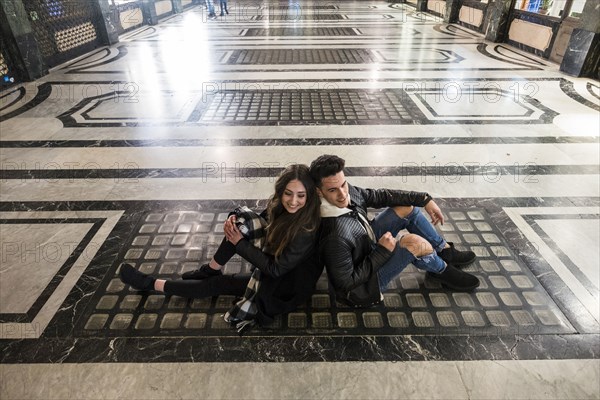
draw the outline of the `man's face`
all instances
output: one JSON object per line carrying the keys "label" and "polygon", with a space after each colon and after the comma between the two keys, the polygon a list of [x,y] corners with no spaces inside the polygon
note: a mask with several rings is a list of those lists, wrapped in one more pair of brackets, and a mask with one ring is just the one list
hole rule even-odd
{"label": "man's face", "polygon": [[321,180],[321,186],[318,190],[319,195],[332,204],[340,208],[348,207],[350,202],[349,189],[343,171],[341,171],[334,175],[326,177]]}

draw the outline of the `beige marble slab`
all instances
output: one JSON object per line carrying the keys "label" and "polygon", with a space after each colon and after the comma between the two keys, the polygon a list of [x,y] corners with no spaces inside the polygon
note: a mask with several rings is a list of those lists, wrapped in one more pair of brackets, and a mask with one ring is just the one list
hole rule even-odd
{"label": "beige marble slab", "polygon": [[401,362],[279,363],[197,363],[177,364],[173,363],[127,364],[43,364],[1,365],[0,398],[6,399],[237,399],[430,399],[597,399],[600,394],[599,386],[600,360],[544,360],[536,361]]}

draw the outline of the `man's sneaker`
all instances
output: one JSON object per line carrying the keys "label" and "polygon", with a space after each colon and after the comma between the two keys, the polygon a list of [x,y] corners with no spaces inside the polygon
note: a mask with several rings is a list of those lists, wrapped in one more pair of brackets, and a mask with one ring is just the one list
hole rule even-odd
{"label": "man's sneaker", "polygon": [[199,280],[215,276],[223,275],[221,270],[215,270],[210,267],[209,264],[204,264],[197,269],[192,271],[186,272],[182,275],[182,279],[189,280],[193,279],[195,280]]}
{"label": "man's sneaker", "polygon": [[471,263],[475,260],[476,256],[474,252],[470,251],[462,251],[458,250],[454,247],[454,243],[448,241],[449,248],[444,249],[440,252],[438,254],[447,264],[451,264],[455,266],[459,266],[466,265]]}
{"label": "man's sneaker", "polygon": [[447,263],[446,269],[441,274],[428,272],[427,276],[432,279],[439,281],[445,287],[458,291],[472,291],[480,285],[479,279],[475,276],[465,272]]}
{"label": "man's sneaker", "polygon": [[128,284],[135,289],[142,291],[147,291],[154,290],[154,283],[156,279],[135,269],[132,265],[126,263],[122,263],[120,267],[120,278],[122,282]]}

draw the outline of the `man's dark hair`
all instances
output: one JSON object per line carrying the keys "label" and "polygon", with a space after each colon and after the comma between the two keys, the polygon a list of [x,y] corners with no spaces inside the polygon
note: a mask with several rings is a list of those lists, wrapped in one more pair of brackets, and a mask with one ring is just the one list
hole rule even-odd
{"label": "man's dark hair", "polygon": [[345,160],[337,156],[333,155],[322,155],[317,158],[311,162],[310,169],[310,173],[312,178],[317,186],[317,187],[321,187],[322,179],[331,176],[335,175],[343,170],[345,166]]}

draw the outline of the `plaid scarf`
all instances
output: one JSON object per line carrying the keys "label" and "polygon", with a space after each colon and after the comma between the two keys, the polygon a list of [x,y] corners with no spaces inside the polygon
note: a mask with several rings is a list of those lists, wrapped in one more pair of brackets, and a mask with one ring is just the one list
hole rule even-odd
{"label": "plaid scarf", "polygon": [[[258,268],[254,268],[245,292],[243,298],[236,303],[224,316],[224,320],[232,325],[241,336],[246,331],[256,325],[255,317],[258,311],[254,300],[259,289],[260,285],[261,273]],[[264,242],[266,222],[261,216],[244,206],[236,208],[233,213],[237,216],[237,222],[238,228],[245,238],[251,242],[255,247],[262,248]]]}
{"label": "plaid scarf", "polygon": [[246,239],[257,248],[262,249],[266,233],[266,227],[267,223],[263,217],[245,206],[239,206],[229,215],[236,215],[236,225],[244,237]]}

